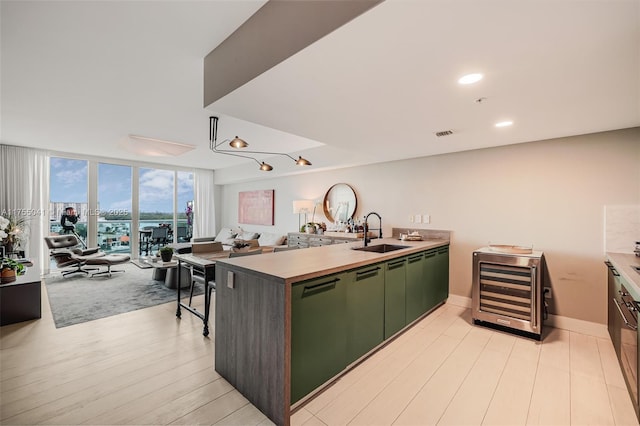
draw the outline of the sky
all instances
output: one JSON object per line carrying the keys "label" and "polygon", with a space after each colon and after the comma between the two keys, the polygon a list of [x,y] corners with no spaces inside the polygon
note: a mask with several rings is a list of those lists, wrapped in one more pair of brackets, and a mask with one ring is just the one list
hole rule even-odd
{"label": "sky", "polygon": [[[50,190],[50,201],[55,202],[87,202],[88,182],[88,162],[84,160],[79,160],[51,157],[50,164],[51,181]],[[131,211],[132,195],[132,167],[105,163],[98,163],[98,200],[101,211]],[[173,212],[173,194],[174,172],[169,170],[145,168],[139,168],[139,200],[141,212]],[[187,201],[193,200],[193,175],[189,172],[178,172],[178,212],[185,212]]]}

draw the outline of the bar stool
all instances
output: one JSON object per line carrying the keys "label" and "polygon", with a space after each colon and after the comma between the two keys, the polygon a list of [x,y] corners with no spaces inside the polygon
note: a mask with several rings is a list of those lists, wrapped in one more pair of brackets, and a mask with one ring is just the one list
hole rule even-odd
{"label": "bar stool", "polygon": [[[196,256],[200,255],[204,255],[207,253],[215,253],[223,251],[223,247],[221,242],[204,242],[192,243],[192,248],[191,253]],[[204,286],[204,291],[207,291],[207,286],[205,282],[205,271],[193,267],[191,268],[190,289],[190,293],[188,306],[191,306],[195,283],[200,283]]]}

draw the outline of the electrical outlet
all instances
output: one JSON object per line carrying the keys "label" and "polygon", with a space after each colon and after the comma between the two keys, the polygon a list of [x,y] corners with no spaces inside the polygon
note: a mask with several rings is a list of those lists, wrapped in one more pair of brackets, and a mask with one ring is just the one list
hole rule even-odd
{"label": "electrical outlet", "polygon": [[418,214],[416,214],[414,220],[415,223],[422,223],[422,215]]}
{"label": "electrical outlet", "polygon": [[423,223],[425,224],[429,224],[430,222],[430,215],[426,214],[424,214],[423,217]]}
{"label": "electrical outlet", "polygon": [[552,288],[550,287],[544,287],[544,297],[547,299],[552,299]]}
{"label": "electrical outlet", "polygon": [[227,278],[227,287],[231,289],[235,288],[234,287],[234,274],[232,271],[228,271]]}
{"label": "electrical outlet", "polygon": [[410,223],[414,223],[414,216],[412,215],[409,216],[409,221]]}

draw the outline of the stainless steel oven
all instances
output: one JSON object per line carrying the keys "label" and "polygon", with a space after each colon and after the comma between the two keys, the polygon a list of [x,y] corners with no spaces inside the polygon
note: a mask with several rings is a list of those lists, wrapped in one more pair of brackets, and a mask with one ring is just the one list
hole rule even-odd
{"label": "stainless steel oven", "polygon": [[512,254],[495,252],[489,248],[482,248],[473,252],[472,316],[475,324],[483,325],[503,329],[540,340],[542,332],[543,318],[543,285],[544,265],[542,252],[536,251],[529,253]]}

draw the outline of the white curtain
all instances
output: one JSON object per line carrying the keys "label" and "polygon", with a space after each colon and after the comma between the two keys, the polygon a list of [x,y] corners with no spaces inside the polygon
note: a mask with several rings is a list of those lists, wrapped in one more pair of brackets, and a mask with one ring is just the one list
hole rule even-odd
{"label": "white curtain", "polygon": [[216,236],[215,215],[215,194],[214,175],[212,170],[196,169],[194,172],[194,190],[195,194],[194,207],[194,237]]}
{"label": "white curtain", "polygon": [[6,145],[0,145],[0,213],[26,217],[29,225],[29,238],[20,246],[26,251],[26,256],[30,258],[44,271],[48,269],[48,255],[44,241],[44,236],[48,235],[49,217],[49,155],[45,151],[29,148]]}

